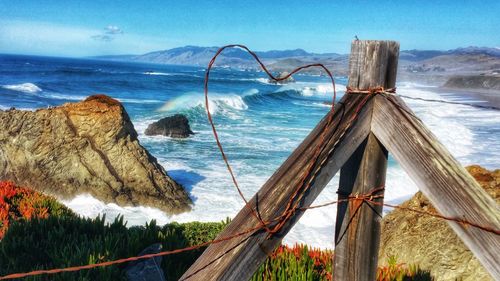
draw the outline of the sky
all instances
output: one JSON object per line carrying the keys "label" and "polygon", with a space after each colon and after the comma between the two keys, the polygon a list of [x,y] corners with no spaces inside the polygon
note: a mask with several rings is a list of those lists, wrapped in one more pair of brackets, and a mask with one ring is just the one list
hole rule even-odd
{"label": "sky", "polygon": [[187,45],[210,46],[219,46],[232,43],[244,44],[254,50],[262,51],[275,49],[280,50],[301,48],[311,52],[322,53],[329,52],[348,53],[351,41],[356,34],[361,39],[395,40],[400,42],[402,50],[413,49],[433,49],[442,50],[471,46],[500,47],[500,1],[423,0],[415,1],[353,1],[346,0],[340,1],[296,1],[258,0],[204,1],[178,0],[140,1],[130,0],[102,1],[0,0],[0,53],[77,57],[98,55],[139,54]]}

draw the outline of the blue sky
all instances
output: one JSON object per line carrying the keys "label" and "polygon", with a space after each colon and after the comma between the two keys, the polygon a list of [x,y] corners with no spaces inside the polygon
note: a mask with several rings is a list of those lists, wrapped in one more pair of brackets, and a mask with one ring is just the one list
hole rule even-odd
{"label": "blue sky", "polygon": [[11,53],[62,56],[80,56],[122,54],[138,54],[186,45],[217,46],[230,43],[243,43],[255,50],[286,49],[302,48],[308,51],[348,53],[351,41],[355,34],[361,39],[390,39],[400,41],[402,49],[449,49],[473,45],[477,46],[500,47],[500,1],[423,1],[347,1],[270,1],[200,1],[181,0],[175,1],[76,1],[0,0],[0,53]]}

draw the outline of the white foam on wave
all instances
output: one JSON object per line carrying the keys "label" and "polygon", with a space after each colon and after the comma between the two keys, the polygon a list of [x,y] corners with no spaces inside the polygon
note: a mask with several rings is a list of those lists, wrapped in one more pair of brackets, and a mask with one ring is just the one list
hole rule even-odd
{"label": "white foam on wave", "polygon": [[251,79],[253,80],[263,84],[275,84],[271,82],[270,82],[268,78],[254,78],[256,79]]}
{"label": "white foam on wave", "polygon": [[2,89],[3,88],[11,90],[16,91],[33,94],[36,93],[40,92],[43,90],[36,85],[32,83],[21,83],[23,84],[4,85],[2,85]]}
{"label": "white foam on wave", "polygon": [[425,88],[429,88],[430,89],[439,87],[437,86],[429,85],[421,84],[421,83],[405,81],[406,82],[402,82],[398,83],[397,88],[398,90],[405,89]]}
{"label": "white foam on wave", "polygon": [[[244,110],[248,109],[248,105],[243,100],[242,96],[235,94],[228,94],[210,93],[209,98],[209,109],[211,114],[224,113],[228,113],[228,109],[231,110]],[[172,111],[177,111],[184,110],[197,107],[205,107],[205,99],[202,93],[191,92],[176,98],[170,100],[157,110],[161,112]]]}
{"label": "white foam on wave", "polygon": [[174,73],[170,73],[158,72],[144,72],[141,74],[149,75],[164,76],[171,76],[175,75]]}
{"label": "white foam on wave", "polygon": [[[415,113],[431,131],[435,134],[439,141],[445,145],[456,158],[466,158],[474,149],[475,143],[473,134],[461,117],[464,111],[467,111],[468,107],[463,105],[440,103],[431,103],[426,101],[406,99],[405,101]],[[411,97],[429,99],[442,99],[444,98],[435,92],[407,87],[399,87],[398,93]]]}
{"label": "white foam on wave", "polygon": [[43,96],[45,96],[52,99],[64,100],[81,101],[87,98],[87,96],[75,95],[71,95],[56,93],[47,93]]}
{"label": "white foam on wave", "polygon": [[[123,215],[126,221],[128,226],[138,225],[142,225],[154,218],[160,224],[165,224],[173,221],[178,222],[203,221],[206,222],[221,221],[228,217],[234,217],[236,214],[244,205],[236,190],[230,184],[230,179],[225,171],[225,167],[218,160],[217,163],[207,163],[211,168],[198,172],[204,179],[195,185],[189,194],[196,200],[191,211],[183,214],[169,216],[158,209],[147,207],[134,207],[130,206],[126,207],[121,207],[113,203],[105,203],[87,194],[79,195],[72,199],[63,201],[64,204],[79,214],[84,216],[93,218],[104,213],[106,214],[106,221],[111,222],[117,215]],[[244,194],[249,198],[253,195],[255,185],[262,185],[265,180],[265,177],[250,175],[245,176],[241,175],[239,181]],[[162,162],[162,165],[169,171],[181,170],[187,173],[194,172],[188,167],[181,164],[171,164]],[[234,168],[240,169],[236,162]]]}
{"label": "white foam on wave", "polygon": [[193,74],[191,73],[183,73],[175,72],[171,73],[163,72],[157,72],[151,71],[153,72],[143,72],[142,74],[146,75],[157,76],[188,76],[200,78],[203,76]]}
{"label": "white foam on wave", "polygon": [[[309,97],[316,96],[324,96],[333,95],[333,87],[331,83],[323,83],[301,82],[294,82],[296,83],[291,83],[281,86],[278,90],[278,92],[289,91],[291,90],[299,92],[303,96]],[[335,84],[335,88],[337,92],[345,91],[346,89],[345,85],[339,84]]]}
{"label": "white foam on wave", "polygon": [[257,82],[262,84],[271,85],[276,85],[276,83],[271,82],[270,83],[269,78],[258,77],[260,78],[246,78],[236,77],[232,78],[224,77],[213,77],[215,78],[211,78],[211,80],[218,81],[244,81]]}

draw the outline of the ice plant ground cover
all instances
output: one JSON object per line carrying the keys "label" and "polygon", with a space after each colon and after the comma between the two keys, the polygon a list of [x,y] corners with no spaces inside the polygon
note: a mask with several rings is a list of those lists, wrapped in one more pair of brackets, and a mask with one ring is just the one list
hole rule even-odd
{"label": "ice plant ground cover", "polygon": [[29,220],[33,218],[46,218],[50,215],[54,215],[58,216],[72,214],[70,210],[60,204],[53,197],[46,196],[26,188],[17,186],[13,183],[8,181],[0,181],[0,240],[2,239],[10,224],[14,221],[22,219]]}
{"label": "ice plant ground cover", "polygon": [[[300,244],[296,244],[292,247],[284,245],[279,246],[261,266],[250,280],[254,281],[277,280],[333,280],[333,251],[313,248]],[[422,271],[415,265],[409,265],[397,262],[397,257],[388,257],[388,265],[377,268],[377,281],[428,280],[432,280],[429,272]]]}

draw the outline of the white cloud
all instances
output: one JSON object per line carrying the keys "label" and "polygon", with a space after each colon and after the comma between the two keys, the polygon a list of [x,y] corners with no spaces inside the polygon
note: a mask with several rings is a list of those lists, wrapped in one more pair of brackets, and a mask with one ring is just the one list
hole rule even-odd
{"label": "white cloud", "polygon": [[140,54],[152,51],[169,48],[182,43],[175,40],[125,33],[119,27],[110,25],[103,30],[90,28],[62,25],[44,22],[5,20],[0,20],[0,53],[27,54],[59,56],[85,56],[119,54]]}
{"label": "white cloud", "polygon": [[123,34],[123,32],[119,27],[111,25],[108,25],[105,29],[107,34]]}
{"label": "white cloud", "polygon": [[108,25],[108,26],[104,28],[104,32],[103,33],[91,36],[91,38],[98,41],[109,42],[114,40],[116,35],[121,35],[124,33],[123,32],[119,27],[111,25]]}

